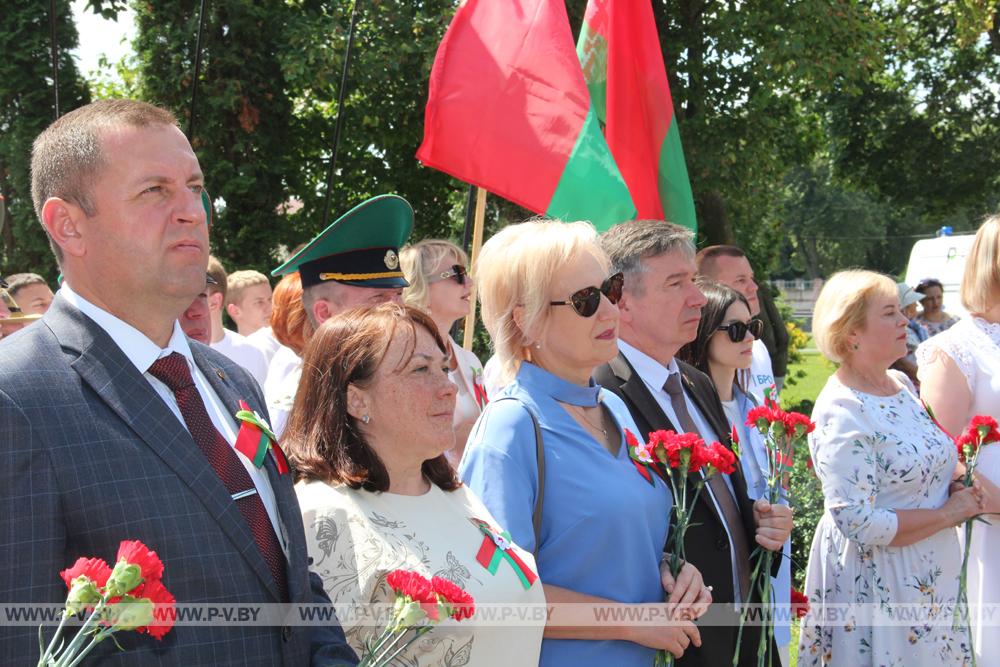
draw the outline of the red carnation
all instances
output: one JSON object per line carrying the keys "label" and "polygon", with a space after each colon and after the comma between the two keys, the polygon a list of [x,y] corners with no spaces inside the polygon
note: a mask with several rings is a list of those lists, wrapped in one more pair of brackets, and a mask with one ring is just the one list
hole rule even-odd
{"label": "red carnation", "polygon": [[783,422],[784,412],[779,409],[765,405],[754,407],[749,411],[747,416],[746,425],[758,428],[762,433],[767,431],[771,424],[777,422]]}
{"label": "red carnation", "polygon": [[718,442],[714,442],[705,448],[707,456],[707,464],[720,473],[725,474],[730,474],[734,472],[737,459],[734,453],[727,447]]}
{"label": "red carnation", "polygon": [[808,596],[801,592],[794,589],[792,589],[790,598],[792,611],[793,610],[797,618],[801,619],[808,614],[810,606]]}
{"label": "red carnation", "polygon": [[151,550],[139,540],[121,541],[118,552],[116,562],[125,561],[140,568],[142,579],[147,582],[161,579],[164,568],[163,564],[155,552]]}
{"label": "red carnation", "polygon": [[403,570],[394,570],[387,575],[386,582],[395,593],[409,598],[419,604],[421,608],[431,620],[437,621],[439,617],[438,610],[438,598],[432,589],[431,584],[426,578],[415,572]]}
{"label": "red carnation", "polygon": [[73,566],[60,572],[60,575],[66,584],[68,589],[72,587],[72,581],[79,576],[85,576],[94,581],[98,588],[104,587],[107,583],[112,571],[108,564],[102,559],[80,557]]}
{"label": "red carnation", "polygon": [[810,420],[806,415],[795,412],[784,412],[782,416],[786,431],[788,433],[794,437],[800,437],[809,433],[812,433],[815,428],[815,423]]}
{"label": "red carnation", "polygon": [[706,454],[703,440],[697,433],[679,433],[661,430],[651,433],[649,445],[657,459],[673,468],[681,469],[686,459],[686,473],[698,472],[706,462]]}
{"label": "red carnation", "polygon": [[967,429],[967,433],[973,437],[978,437],[982,445],[1000,441],[1000,432],[998,432],[998,425],[996,420],[992,417],[984,415],[976,415],[971,420]]}
{"label": "red carnation", "polygon": [[960,462],[966,463],[974,457],[978,448],[978,437],[975,431],[969,431],[958,437],[955,441]]}
{"label": "red carnation", "polygon": [[471,618],[475,612],[474,599],[467,592],[452,582],[441,577],[435,576],[431,580],[431,588],[449,608],[451,617],[456,621]]}
{"label": "red carnation", "polygon": [[175,598],[163,585],[160,580],[152,580],[143,584],[133,593],[134,597],[150,599],[154,606],[153,613],[154,621],[148,626],[137,628],[137,632],[144,632],[159,640],[172,629],[176,618]]}

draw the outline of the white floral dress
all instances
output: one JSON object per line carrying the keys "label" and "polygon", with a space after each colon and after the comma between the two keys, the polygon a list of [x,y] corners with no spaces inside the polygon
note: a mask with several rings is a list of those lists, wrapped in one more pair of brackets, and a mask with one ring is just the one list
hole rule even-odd
{"label": "white floral dress", "polygon": [[897,530],[896,509],[936,509],[945,503],[958,454],[947,436],[930,420],[903,374],[894,374],[902,388],[894,396],[880,397],[848,389],[833,375],[816,401],[812,417],[817,426],[810,438],[810,449],[825,498],[825,512],[818,525],[811,548],[805,586],[812,610],[802,621],[798,665],[817,665],[898,667],[967,665],[971,661],[965,629],[953,630],[951,623],[961,561],[957,532],[949,528],[909,546],[888,547]]}

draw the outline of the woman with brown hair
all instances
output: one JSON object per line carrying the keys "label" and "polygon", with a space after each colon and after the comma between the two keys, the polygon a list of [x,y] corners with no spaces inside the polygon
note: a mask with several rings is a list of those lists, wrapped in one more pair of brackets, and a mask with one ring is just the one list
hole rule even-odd
{"label": "woman with brown hair", "polygon": [[282,433],[295,395],[286,391],[285,387],[297,385],[286,380],[291,374],[301,374],[301,355],[314,330],[307,316],[302,300],[302,287],[299,272],[285,275],[273,289],[273,307],[270,319],[270,325],[274,337],[281,345],[270,362],[266,381],[263,388],[274,431],[279,437]]}
{"label": "woman with brown hair", "polygon": [[[393,595],[385,583],[386,574],[398,567],[447,578],[470,593],[478,604],[499,603],[510,605],[544,604],[543,589],[534,572],[534,558],[502,536],[506,533],[472,491],[460,483],[443,453],[454,445],[452,421],[457,388],[448,378],[447,348],[432,319],[415,308],[388,303],[374,308],[349,311],[322,324],[305,350],[302,377],[282,443],[297,474],[297,489],[312,563],[334,604],[392,604]],[[437,628],[399,658],[409,665],[534,665],[538,662],[544,618],[539,623],[514,628],[478,627],[475,622]],[[365,640],[381,628],[343,621],[349,642],[361,654]],[[476,559],[485,541],[513,555],[493,568]]]}

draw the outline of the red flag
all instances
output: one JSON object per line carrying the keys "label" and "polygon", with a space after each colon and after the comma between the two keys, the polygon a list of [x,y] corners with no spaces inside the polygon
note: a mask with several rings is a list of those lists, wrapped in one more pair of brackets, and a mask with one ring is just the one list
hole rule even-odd
{"label": "red flag", "polygon": [[650,0],[589,0],[578,44],[578,52],[598,117],[604,123],[607,142],[627,185],[640,218],[664,219],[696,230],[695,209],[668,82]]}
{"label": "red flag", "polygon": [[634,217],[634,206],[600,129],[575,50],[563,0],[469,0],[460,6],[440,46],[431,72],[423,142],[416,156],[422,163],[489,190],[530,210],[565,220],[586,219],[602,229]]}

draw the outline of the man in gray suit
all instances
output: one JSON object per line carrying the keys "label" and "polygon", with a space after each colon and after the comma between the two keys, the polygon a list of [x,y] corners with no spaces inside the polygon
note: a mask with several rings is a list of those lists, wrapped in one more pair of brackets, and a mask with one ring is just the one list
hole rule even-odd
{"label": "man in gray suit", "polygon": [[[113,560],[120,540],[138,539],[156,551],[166,566],[162,581],[179,604],[329,603],[318,577],[309,573],[301,517],[289,474],[279,474],[276,459],[268,455],[260,467],[232,448],[239,425],[234,416],[241,400],[266,415],[260,389],[244,370],[208,347],[186,339],[176,319],[204,288],[208,243],[202,173],[191,147],[169,112],[132,100],[105,100],[78,109],[57,120],[35,140],[32,158],[32,198],[66,280],[44,319],[0,344],[0,603],[60,603],[67,593],[58,573],[83,555]],[[87,660],[104,665],[337,665],[357,663],[335,618],[327,627],[311,627],[288,618],[284,626],[177,625],[160,641],[129,631],[115,635],[125,651],[105,641]],[[0,664],[32,664],[38,647],[35,627],[0,627]]]}

